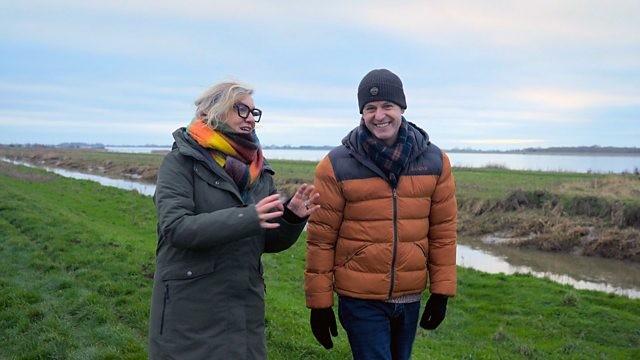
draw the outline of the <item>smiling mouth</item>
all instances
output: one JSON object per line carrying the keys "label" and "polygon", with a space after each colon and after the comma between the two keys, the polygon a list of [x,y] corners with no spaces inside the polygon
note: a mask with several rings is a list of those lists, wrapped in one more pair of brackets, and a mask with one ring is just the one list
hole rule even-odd
{"label": "smiling mouth", "polygon": [[373,125],[377,128],[383,128],[388,126],[389,124],[390,126],[390,122],[386,122],[386,123],[377,124]]}
{"label": "smiling mouth", "polygon": [[248,126],[242,126],[244,127],[240,127],[240,130],[248,132],[252,131],[252,127]]}

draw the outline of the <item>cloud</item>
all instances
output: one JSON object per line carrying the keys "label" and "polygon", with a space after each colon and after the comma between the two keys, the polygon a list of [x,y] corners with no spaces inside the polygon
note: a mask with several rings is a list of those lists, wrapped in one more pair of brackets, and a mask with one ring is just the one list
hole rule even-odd
{"label": "cloud", "polygon": [[[628,0],[600,1],[568,0],[560,1],[544,0],[533,2],[476,1],[464,0],[441,2],[412,1],[394,2],[374,0],[362,4],[333,0],[324,1],[322,6],[313,6],[297,1],[245,1],[239,2],[200,0],[175,1],[171,0],[117,0],[109,1],[91,0],[81,1],[61,0],[55,1],[26,0],[2,4],[3,12],[16,16],[5,15],[3,29],[0,33],[11,38],[17,38],[81,50],[91,49],[100,53],[144,56],[158,54],[174,57],[199,52],[204,47],[225,48],[224,42],[215,40],[218,29],[237,30],[233,25],[242,24],[246,28],[295,31],[298,36],[318,32],[318,27],[352,29],[415,44],[430,44],[447,47],[505,47],[531,51],[543,48],[557,48],[559,52],[565,47],[614,48],[640,45],[640,2]],[[203,30],[202,25],[210,21],[212,34],[205,45],[201,42],[204,34],[187,31],[189,22]],[[64,20],[56,20],[48,14],[56,14]],[[180,26],[167,26],[168,19]],[[506,53],[501,56],[514,56],[518,53]],[[638,63],[639,57],[636,53],[634,63]],[[342,35],[334,32],[333,37]]]}
{"label": "cloud", "polygon": [[191,20],[232,21],[241,21],[282,22],[283,20],[304,23],[314,19],[341,18],[337,10],[347,8],[356,9],[355,5],[344,5],[342,1],[327,1],[321,6],[310,6],[303,2],[288,0],[279,0],[267,2],[256,0],[252,1],[232,2],[224,0],[185,0],[181,1],[167,0],[113,0],[109,1],[95,0],[78,1],[74,0],[24,0],[14,4],[5,4],[4,7],[15,10],[46,11],[52,9],[65,9],[65,11],[82,12],[96,14],[138,16]]}
{"label": "cloud", "polygon": [[461,109],[448,107],[450,108],[436,108],[429,110],[424,110],[434,118],[449,119],[473,119],[477,122],[482,122],[484,126],[495,124],[499,126],[514,126],[514,125],[532,121],[537,122],[556,122],[560,121],[573,122],[581,120],[568,118],[564,114],[550,112],[540,111],[529,109],[514,110],[495,108],[483,108]]}
{"label": "cloud", "polygon": [[636,20],[640,13],[640,4],[636,1],[561,1],[545,0],[532,2],[470,1],[438,2],[412,1],[401,4],[384,2],[374,2],[362,8],[358,17],[354,18],[367,28],[390,32],[405,39],[445,45],[453,41],[454,45],[466,44],[471,45],[483,44],[521,48],[525,47],[564,44],[638,44],[640,40],[640,23]]}
{"label": "cloud", "polygon": [[[154,57],[161,54],[166,57],[175,58],[192,53],[199,48],[195,40],[179,32],[172,32],[168,29],[155,26],[141,26],[135,22],[109,21],[96,21],[96,19],[86,18],[80,16],[67,19],[17,19],[4,23],[0,33],[2,37],[37,43],[83,52],[89,51],[98,54],[114,54],[147,58]],[[167,49],[172,49],[168,53]]]}
{"label": "cloud", "polygon": [[640,106],[640,96],[636,93],[623,93],[592,91],[581,89],[539,88],[524,88],[505,93],[505,97],[510,97],[515,100],[522,101],[548,108],[563,109],[583,109],[597,107],[626,106]]}
{"label": "cloud", "polygon": [[277,98],[289,100],[319,103],[335,103],[354,104],[356,100],[357,89],[353,87],[336,86],[332,86],[309,83],[291,83],[270,82],[266,83],[262,83],[257,90],[259,93],[263,93],[270,98]]}
{"label": "cloud", "polygon": [[471,145],[494,145],[498,146],[509,145],[517,145],[522,146],[536,144],[541,144],[546,142],[546,140],[540,139],[464,139],[460,140],[450,141],[454,143],[459,143]]}
{"label": "cloud", "polygon": [[53,83],[39,82],[29,82],[29,83],[9,81],[0,81],[0,92],[28,94],[51,94],[63,96],[71,95],[76,96],[83,93],[88,95],[101,93],[120,92],[142,95],[160,95],[183,96],[195,96],[205,89],[195,86],[167,86],[166,84],[174,82],[174,80],[168,80],[160,85],[150,82],[146,83],[137,81],[117,81],[106,80],[98,81],[94,80],[90,82],[85,81],[81,82],[57,82]]}
{"label": "cloud", "polygon": [[407,94],[408,104],[407,115],[412,119],[425,119],[425,121],[450,122],[460,126],[477,126],[481,123],[483,127],[498,128],[511,128],[520,127],[526,124],[553,123],[578,123],[590,121],[589,119],[575,112],[574,108],[546,106],[549,104],[535,101],[528,90],[519,89],[515,90],[507,89],[495,85],[477,84],[473,85],[449,86],[432,89],[427,88],[413,89]]}
{"label": "cloud", "polygon": [[273,120],[269,122],[262,122],[256,125],[257,130],[263,133],[270,133],[295,131],[296,132],[312,131],[317,134],[317,130],[328,129],[342,129],[346,131],[358,125],[358,122],[351,117],[340,117],[324,116],[300,114],[293,115],[289,114],[277,112],[270,116]]}
{"label": "cloud", "polygon": [[[580,128],[586,138],[615,142],[622,138],[602,129],[614,119],[636,119],[639,107],[638,78],[640,63],[640,1],[540,1],[536,2],[416,1],[391,2],[374,0],[359,3],[331,0],[312,6],[300,1],[249,1],[237,2],[201,0],[115,1],[27,0],[0,2],[0,48],[9,55],[0,60],[0,78],[0,124],[23,129],[34,123],[43,134],[58,126],[126,132],[128,125],[141,130],[149,127],[168,131],[188,121],[193,113],[193,100],[214,80],[227,73],[239,75],[256,86],[256,105],[266,112],[259,129],[272,140],[332,142],[358,124],[356,81],[372,66],[390,67],[404,79],[408,102],[407,117],[442,138],[473,139],[547,139],[562,143],[568,128]],[[625,124],[625,135],[635,131],[633,124]]]}
{"label": "cloud", "polygon": [[145,137],[151,134],[162,135],[169,134],[179,126],[172,122],[151,122],[123,120],[94,121],[68,120],[65,119],[65,114],[55,113],[28,113],[24,114],[16,113],[11,114],[0,114],[0,125],[7,128],[19,129],[32,135],[40,134],[41,138],[46,139],[46,134],[51,133],[87,131],[106,134],[124,134],[129,135],[136,132],[144,133]]}

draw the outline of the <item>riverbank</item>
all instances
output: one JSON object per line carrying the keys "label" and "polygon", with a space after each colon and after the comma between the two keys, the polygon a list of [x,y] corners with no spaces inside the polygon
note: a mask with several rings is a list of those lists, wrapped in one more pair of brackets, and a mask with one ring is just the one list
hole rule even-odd
{"label": "riverbank", "polygon": [[[40,170],[0,163],[0,336],[3,340],[0,358],[146,358],[147,318],[154,265],[155,237],[155,210],[149,198],[133,192],[104,187],[92,182],[67,179]],[[449,303],[446,321],[435,331],[419,330],[413,354],[415,359],[484,358],[640,358],[640,301],[593,291],[583,291],[524,275],[492,275],[459,268],[459,293]],[[270,359],[344,359],[350,356],[344,331],[340,327],[334,350],[327,351],[315,343],[310,331],[302,286],[305,240],[303,235],[293,248],[281,254],[264,256],[267,291],[267,339]]]}
{"label": "riverbank", "polygon": [[[481,237],[491,244],[537,248],[546,251],[563,252],[640,262],[640,177],[632,174],[614,175],[517,171],[495,168],[476,169],[468,168],[454,168],[458,191],[459,219],[459,230],[461,235]],[[129,154],[82,150],[37,149],[0,147],[0,156],[41,166],[57,167],[117,178],[131,179],[151,183],[155,182],[162,155],[158,154]],[[276,172],[275,180],[279,190],[285,194],[291,194],[299,184],[312,182],[315,163],[304,161],[272,160],[271,164]]]}

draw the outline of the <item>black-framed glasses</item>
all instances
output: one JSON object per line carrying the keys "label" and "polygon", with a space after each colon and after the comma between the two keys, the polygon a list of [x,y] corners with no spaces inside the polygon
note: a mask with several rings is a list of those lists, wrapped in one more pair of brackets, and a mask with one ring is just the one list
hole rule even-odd
{"label": "black-framed glasses", "polygon": [[247,119],[250,113],[254,118],[255,123],[259,122],[262,114],[261,110],[257,108],[251,109],[246,105],[242,103],[237,103],[232,106],[235,108],[239,116],[244,119]]}

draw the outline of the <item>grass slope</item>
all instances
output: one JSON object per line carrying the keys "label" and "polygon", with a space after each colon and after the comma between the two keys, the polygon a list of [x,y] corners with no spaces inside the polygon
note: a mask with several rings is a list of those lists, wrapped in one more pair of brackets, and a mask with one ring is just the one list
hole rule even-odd
{"label": "grass slope", "polygon": [[[0,169],[0,340],[0,358],[15,359],[146,359],[146,334],[155,244],[155,215],[151,199],[134,193],[100,186],[92,182],[67,179],[32,169],[3,165]],[[459,295],[450,302],[447,318],[440,328],[431,332],[419,330],[414,350],[415,359],[573,358],[640,358],[640,301],[596,292],[582,291],[527,276],[490,275],[459,268]],[[304,235],[293,248],[280,254],[265,256],[267,291],[267,334],[270,359],[344,359],[350,356],[345,332],[340,328],[335,348],[328,352],[315,343],[308,326],[308,311],[304,306],[302,283],[304,260]]]}

